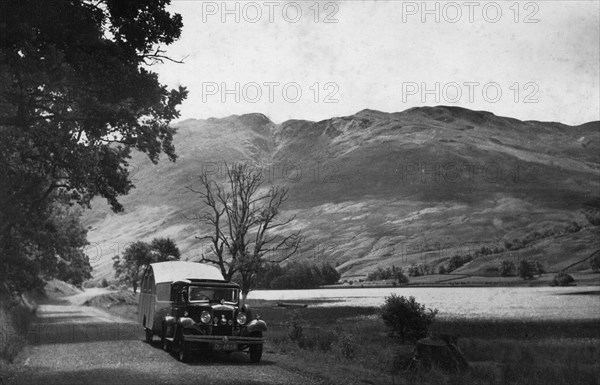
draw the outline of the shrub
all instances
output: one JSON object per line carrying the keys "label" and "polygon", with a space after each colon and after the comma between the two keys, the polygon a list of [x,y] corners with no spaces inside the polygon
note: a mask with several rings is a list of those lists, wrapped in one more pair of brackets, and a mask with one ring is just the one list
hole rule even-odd
{"label": "shrub", "polygon": [[108,280],[107,282],[106,278],[104,278],[102,279],[100,284],[102,288],[107,288],[109,285]]}
{"label": "shrub", "polygon": [[573,221],[573,222],[565,227],[565,231],[571,233],[577,232],[581,230],[581,227],[577,222]]}
{"label": "shrub", "polygon": [[573,283],[575,282],[574,278],[565,271],[561,271],[557,274],[556,274],[551,282],[551,286],[568,286]]}
{"label": "shrub", "polygon": [[529,261],[523,260],[521,260],[518,267],[517,272],[518,276],[524,280],[533,279],[534,273],[534,269],[532,265]]}
{"label": "shrub", "polygon": [[290,330],[288,336],[290,340],[298,345],[301,349],[312,350],[310,351],[318,349],[323,352],[329,352],[334,344],[338,339],[337,334],[330,330],[324,330],[320,328],[308,328],[306,332],[303,326],[306,322],[301,316],[299,312],[293,312],[291,321],[289,323]]}
{"label": "shrub", "polygon": [[[36,308],[22,303],[14,303],[10,300],[5,300],[8,296],[4,294],[0,287],[0,361],[5,360],[12,363],[18,354],[26,345],[26,335],[32,322],[35,317],[35,312]],[[0,367],[2,366],[2,362],[0,362]]]}
{"label": "shrub", "polygon": [[401,272],[397,272],[395,276],[396,280],[394,282],[395,285],[397,281],[398,284],[405,284],[409,282],[409,279],[403,272],[399,271]]}
{"label": "shrub", "polygon": [[448,273],[453,271],[461,267],[472,260],[472,256],[470,255],[462,256],[458,255],[454,255],[449,261],[446,269]]}
{"label": "shrub", "polygon": [[341,356],[349,360],[355,359],[357,347],[355,339],[353,335],[342,330],[336,330],[337,340],[337,345]]}
{"label": "shrub", "polygon": [[289,337],[291,341],[299,343],[300,341],[304,339],[303,327],[302,327],[300,318],[298,314],[294,314],[292,317],[291,326],[290,324],[291,331],[290,329]]}
{"label": "shrub", "polygon": [[489,266],[484,269],[484,275],[490,277],[494,277],[499,275],[499,268],[496,266]]}
{"label": "shrub", "polygon": [[324,330],[318,329],[316,336],[312,337],[316,340],[314,345],[319,348],[322,352],[329,352],[334,344],[337,340],[337,335],[333,332],[328,330]]}
{"label": "shrub", "polygon": [[533,265],[534,273],[540,276],[546,272],[542,265],[539,261],[533,261]]}
{"label": "shrub", "polygon": [[439,274],[447,274],[447,271],[445,266],[443,265],[441,265],[438,270]]}
{"label": "shrub", "polygon": [[400,339],[401,343],[410,342],[414,342],[426,336],[429,325],[433,322],[438,311],[437,309],[426,309],[425,306],[417,302],[413,296],[407,298],[394,294],[385,298],[385,302],[380,309],[380,316],[390,331],[390,336],[396,336]]}
{"label": "shrub", "polygon": [[545,271],[543,267],[539,261],[531,261],[521,260],[517,269],[517,273],[519,277],[526,280],[533,279],[534,275],[541,276]]}
{"label": "shrub", "polygon": [[515,265],[512,261],[508,261],[504,260],[506,261],[502,261],[500,268],[499,274],[503,277],[514,276],[516,271],[516,269]]}

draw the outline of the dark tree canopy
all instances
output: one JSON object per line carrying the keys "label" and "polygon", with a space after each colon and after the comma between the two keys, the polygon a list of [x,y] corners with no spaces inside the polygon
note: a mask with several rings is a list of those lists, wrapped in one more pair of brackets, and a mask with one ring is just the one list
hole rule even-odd
{"label": "dark tree canopy", "polygon": [[421,304],[415,300],[415,297],[411,296],[407,298],[403,296],[399,296],[393,293],[389,297],[385,297],[385,302],[380,308],[380,316],[389,330],[391,335],[399,338],[401,343],[410,342],[415,342],[420,339],[426,337],[428,329],[438,313],[438,309],[426,309],[425,305]]}
{"label": "dark tree canopy", "polygon": [[323,285],[332,285],[338,282],[341,276],[339,272],[329,263],[315,264],[311,264],[307,262],[291,262],[283,266],[279,264],[265,263],[263,267],[257,271],[256,278],[255,288],[260,289],[309,289],[316,288]]}
{"label": "dark tree canopy", "polygon": [[150,246],[151,251],[157,255],[155,258],[157,262],[160,261],[166,261],[179,260],[181,255],[180,251],[173,240],[169,238],[156,238],[151,241]]}
{"label": "dark tree canopy", "polygon": [[179,38],[182,26],[181,16],[164,10],[169,0],[5,0],[0,3],[0,206],[0,245],[3,256],[15,263],[12,267],[4,262],[0,272],[14,271],[16,265],[29,263],[22,258],[36,259],[29,249],[24,255],[7,255],[15,246],[37,242],[36,227],[50,217],[52,203],[60,197],[69,204],[77,203],[87,207],[92,197],[99,195],[107,199],[115,212],[123,210],[117,198],[133,188],[127,168],[131,150],[135,149],[146,153],[154,163],[163,151],[172,161],[176,158],[172,140],[175,130],[168,124],[179,116],[177,107],[188,94],[184,87],[170,90],[159,82],[157,74],[150,70],[152,64],[168,59],[161,47]]}
{"label": "dark tree canopy", "polygon": [[174,241],[169,238],[155,238],[149,244],[141,241],[135,242],[125,249],[122,257],[117,255],[113,259],[113,267],[115,271],[115,275],[118,280],[131,284],[135,293],[137,291],[138,283],[146,267],[151,263],[169,261],[175,261],[180,259],[180,252]]}
{"label": "dark tree canopy", "polygon": [[146,266],[153,262],[150,247],[147,243],[139,241],[132,244],[124,250],[123,256],[121,257],[117,255],[113,259],[113,267],[115,270],[115,275],[118,280],[132,284],[134,293],[137,291],[138,281]]}

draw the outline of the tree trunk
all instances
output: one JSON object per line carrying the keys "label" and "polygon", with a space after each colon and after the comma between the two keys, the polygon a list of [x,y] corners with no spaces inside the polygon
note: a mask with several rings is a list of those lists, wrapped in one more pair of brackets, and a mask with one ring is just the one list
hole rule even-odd
{"label": "tree trunk", "polygon": [[241,302],[240,303],[240,307],[246,304],[248,293],[249,292],[244,290],[241,294],[242,294]]}

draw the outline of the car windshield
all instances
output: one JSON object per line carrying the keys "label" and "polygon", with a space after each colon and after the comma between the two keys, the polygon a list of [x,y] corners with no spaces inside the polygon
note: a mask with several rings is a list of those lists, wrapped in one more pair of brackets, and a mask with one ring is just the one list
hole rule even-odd
{"label": "car windshield", "polygon": [[192,302],[220,302],[223,300],[230,303],[238,303],[238,290],[234,288],[205,287],[190,286],[189,289],[189,301]]}

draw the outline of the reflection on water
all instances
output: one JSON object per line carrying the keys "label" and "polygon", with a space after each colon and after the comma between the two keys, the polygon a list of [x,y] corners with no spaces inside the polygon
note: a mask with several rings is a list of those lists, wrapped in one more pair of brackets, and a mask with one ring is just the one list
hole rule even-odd
{"label": "reflection on water", "polygon": [[322,299],[328,302],[316,306],[381,306],[385,297],[393,293],[406,296],[413,296],[420,302],[431,308],[439,309],[438,318],[521,319],[553,320],[560,319],[600,319],[600,298],[597,287],[591,286],[577,287],[520,287],[422,288],[407,287],[401,288],[366,288],[344,289],[286,290],[259,290],[251,292],[247,298],[280,301],[300,300],[313,301]]}

